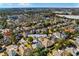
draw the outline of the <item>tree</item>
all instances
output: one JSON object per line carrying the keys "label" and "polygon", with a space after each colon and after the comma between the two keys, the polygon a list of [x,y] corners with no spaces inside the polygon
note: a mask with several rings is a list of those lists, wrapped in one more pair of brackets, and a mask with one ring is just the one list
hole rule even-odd
{"label": "tree", "polygon": [[76,56],[79,56],[79,50],[76,54]]}
{"label": "tree", "polygon": [[3,36],[0,32],[0,39],[4,37]]}
{"label": "tree", "polygon": [[33,51],[32,55],[35,56],[47,56],[48,50],[49,49],[46,49],[42,50],[41,48],[37,48]]}
{"label": "tree", "polygon": [[28,37],[28,41],[31,42],[33,41],[33,37]]}

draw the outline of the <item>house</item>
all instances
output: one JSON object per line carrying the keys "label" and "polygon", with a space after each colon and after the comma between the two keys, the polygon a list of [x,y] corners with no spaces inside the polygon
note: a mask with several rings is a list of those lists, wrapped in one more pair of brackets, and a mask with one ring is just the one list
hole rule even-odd
{"label": "house", "polygon": [[42,37],[47,37],[47,35],[45,34],[28,34],[28,37],[37,37],[35,38]]}
{"label": "house", "polygon": [[49,38],[44,38],[42,37],[38,39],[42,44],[42,46],[46,48],[52,45],[54,42],[48,39]]}
{"label": "house", "polygon": [[71,28],[65,28],[64,31],[66,32],[70,32],[71,33],[75,32],[75,29]]}
{"label": "house", "polygon": [[32,54],[32,49],[25,47],[24,52],[24,56],[30,56],[31,52]]}
{"label": "house", "polygon": [[7,36],[11,36],[11,30],[9,29],[6,29],[2,30],[3,35],[9,37]]}
{"label": "house", "polygon": [[70,47],[66,47],[66,49],[65,50],[69,52],[74,56],[76,56],[77,51],[78,51],[76,47],[76,49],[72,47],[68,48]]}
{"label": "house", "polygon": [[38,48],[42,48],[42,43],[38,40],[34,39],[36,40],[33,40],[32,45],[33,49]]}
{"label": "house", "polygon": [[62,50],[52,50],[52,56],[61,56],[61,53],[64,51]]}
{"label": "house", "polygon": [[63,32],[56,32],[52,34],[54,35],[54,36],[59,39],[64,39],[68,36]]}
{"label": "house", "polygon": [[46,38],[42,38],[41,41],[42,45],[46,48],[47,48],[48,39]]}
{"label": "house", "polygon": [[76,39],[76,42],[79,46],[79,36],[78,36],[73,39]]}
{"label": "house", "polygon": [[26,44],[27,43],[22,37],[21,41],[20,39],[18,43],[22,44]]}
{"label": "house", "polygon": [[79,26],[77,26],[76,25],[75,30],[79,32]]}
{"label": "house", "polygon": [[24,54],[24,46],[25,48],[24,44],[22,44],[18,47],[19,51],[19,53],[22,57]]}
{"label": "house", "polygon": [[8,49],[6,51],[9,56],[15,56],[17,53],[18,46],[16,45],[10,45],[6,47]]}
{"label": "house", "polygon": [[61,36],[59,32],[56,32],[52,34],[57,38],[61,38]]}

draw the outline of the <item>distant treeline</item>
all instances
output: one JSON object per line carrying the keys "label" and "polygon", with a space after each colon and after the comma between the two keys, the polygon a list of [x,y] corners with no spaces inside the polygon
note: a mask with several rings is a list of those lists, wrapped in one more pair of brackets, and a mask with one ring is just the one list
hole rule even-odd
{"label": "distant treeline", "polygon": [[12,15],[16,14],[14,15],[19,14],[23,14],[27,13],[28,14],[41,13],[51,13],[55,11],[61,11],[68,12],[66,11],[71,12],[73,13],[71,14],[79,15],[79,9],[77,8],[3,8],[1,9],[0,10],[0,16],[11,15]]}

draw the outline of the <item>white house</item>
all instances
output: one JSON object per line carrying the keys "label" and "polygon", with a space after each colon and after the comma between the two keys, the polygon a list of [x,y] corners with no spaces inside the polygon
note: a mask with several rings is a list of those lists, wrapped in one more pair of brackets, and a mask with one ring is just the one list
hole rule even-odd
{"label": "white house", "polygon": [[45,34],[28,34],[28,37],[37,37],[35,38],[42,37],[47,37],[47,35]]}

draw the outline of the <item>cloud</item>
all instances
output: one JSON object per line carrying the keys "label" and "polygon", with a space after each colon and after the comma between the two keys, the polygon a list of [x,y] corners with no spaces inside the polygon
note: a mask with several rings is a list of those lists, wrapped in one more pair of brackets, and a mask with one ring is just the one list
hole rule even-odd
{"label": "cloud", "polygon": [[29,7],[33,4],[27,3],[0,3],[0,7],[3,8],[12,8],[23,7]]}
{"label": "cloud", "polygon": [[32,5],[29,3],[20,3],[18,4],[19,6],[28,7]]}

